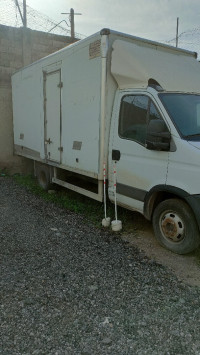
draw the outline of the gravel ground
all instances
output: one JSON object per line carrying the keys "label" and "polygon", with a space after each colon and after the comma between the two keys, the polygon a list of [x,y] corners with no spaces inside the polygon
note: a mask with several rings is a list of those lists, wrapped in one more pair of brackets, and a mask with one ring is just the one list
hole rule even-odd
{"label": "gravel ground", "polygon": [[33,195],[23,187],[17,185],[9,178],[0,178],[0,191],[1,285],[1,354],[52,354],[83,355],[110,354],[114,355],[135,354],[200,354],[200,289],[185,285],[166,269],[150,260],[116,236],[92,226],[80,216],[60,208]]}

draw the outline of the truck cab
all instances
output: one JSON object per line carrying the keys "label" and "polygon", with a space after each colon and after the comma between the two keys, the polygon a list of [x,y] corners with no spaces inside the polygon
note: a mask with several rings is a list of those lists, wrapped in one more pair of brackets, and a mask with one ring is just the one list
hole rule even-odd
{"label": "truck cab", "polygon": [[199,182],[200,170],[200,94],[180,92],[167,92],[154,80],[150,78],[147,90],[140,89],[119,90],[116,94],[112,118],[109,154],[109,197],[114,202],[113,174],[114,164],[117,171],[117,200],[119,204],[127,208],[135,210],[145,215],[147,219],[152,220],[156,237],[162,245],[177,253],[184,253],[192,250],[199,244],[200,198]]}

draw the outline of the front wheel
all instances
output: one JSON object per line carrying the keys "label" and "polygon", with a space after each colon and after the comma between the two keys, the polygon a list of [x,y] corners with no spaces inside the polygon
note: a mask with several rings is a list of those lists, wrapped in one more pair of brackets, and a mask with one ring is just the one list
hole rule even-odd
{"label": "front wheel", "polygon": [[190,252],[196,249],[200,244],[200,235],[198,226],[192,211],[190,207],[183,201],[178,199],[170,199],[162,202],[156,207],[153,216],[153,225],[154,231],[156,238],[160,244],[175,253],[180,254],[185,254]]}

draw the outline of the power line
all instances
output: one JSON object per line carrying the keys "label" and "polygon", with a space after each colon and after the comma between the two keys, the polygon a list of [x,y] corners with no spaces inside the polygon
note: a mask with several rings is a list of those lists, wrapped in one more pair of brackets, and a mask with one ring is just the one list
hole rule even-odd
{"label": "power line", "polygon": [[[26,6],[27,24],[29,29],[40,31],[48,32],[55,26],[51,33],[62,35],[66,35],[70,36],[72,31],[61,24],[56,27],[57,23],[46,15],[34,9],[27,5]],[[0,0],[0,24],[16,27],[21,27],[23,23],[19,10],[16,4],[16,0]],[[23,3],[21,0],[17,0],[19,6],[21,11],[22,16],[23,18]],[[74,37],[81,39],[87,37],[84,35],[76,32]]]}
{"label": "power line", "polygon": [[[70,28],[71,24],[67,21],[63,20],[63,22],[58,23],[42,13],[34,9],[27,5],[26,7],[27,21],[28,28],[39,31],[49,32],[61,35],[66,35],[70,36],[71,32]],[[0,23],[4,25],[16,27],[22,26],[22,20],[18,8],[16,4],[16,0],[0,0]],[[200,54],[200,26],[195,28],[184,31],[178,35],[178,46],[181,48],[190,50],[196,52]],[[161,42],[176,46],[176,37],[175,37],[168,40],[164,40]],[[84,38],[87,37],[79,33],[75,33],[74,36],[77,38]],[[23,7],[23,3],[21,0],[17,0],[22,12]],[[69,13],[66,14],[69,15]]]}

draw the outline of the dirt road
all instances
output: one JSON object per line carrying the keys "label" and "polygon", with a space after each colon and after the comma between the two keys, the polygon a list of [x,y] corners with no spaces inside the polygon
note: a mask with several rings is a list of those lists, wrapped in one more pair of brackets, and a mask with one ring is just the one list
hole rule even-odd
{"label": "dirt road", "polygon": [[200,287],[200,265],[199,260],[196,256],[197,252],[191,253],[187,255],[178,255],[171,252],[163,248],[156,240],[154,236],[152,226],[144,220],[144,223],[141,223],[141,217],[140,220],[140,224],[137,229],[135,233],[125,234],[122,235],[122,239],[127,241],[133,246],[138,248],[146,254],[150,259],[155,261],[170,269],[179,279],[187,284]]}

